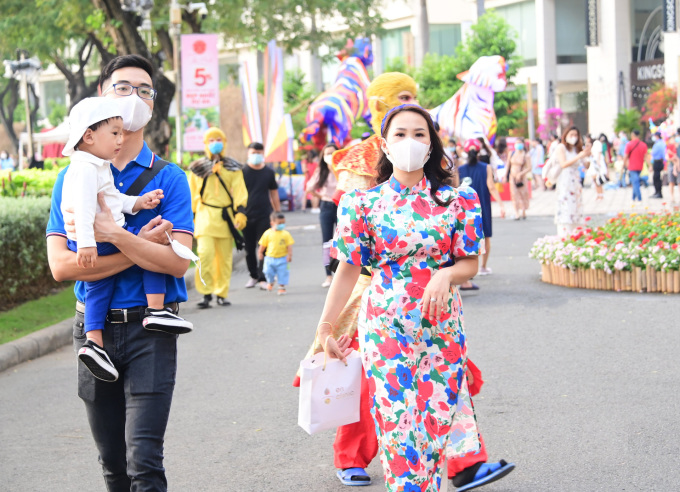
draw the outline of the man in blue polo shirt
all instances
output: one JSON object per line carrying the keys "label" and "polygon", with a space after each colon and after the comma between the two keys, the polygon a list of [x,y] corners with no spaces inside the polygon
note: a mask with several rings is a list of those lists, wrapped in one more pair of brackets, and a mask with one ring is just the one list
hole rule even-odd
{"label": "man in blue polo shirt", "polygon": [[[141,321],[146,302],[142,281],[142,269],[166,274],[166,306],[176,312],[179,303],[188,300],[183,276],[190,262],[176,255],[170,247],[165,233],[171,231],[174,239],[191,249],[193,229],[190,191],[185,173],[177,165],[163,163],[143,141],[143,130],[150,118],[156,93],[153,87],[153,68],[149,61],[137,54],[116,57],[103,69],[99,82],[101,96],[120,99],[124,122],[123,145],[111,168],[117,188],[124,193],[146,169],[161,169],[139,192],[162,188],[165,197],[156,209],[140,211],[137,215],[125,217],[129,224],[142,229],[137,237],[115,224],[107,210],[97,214],[95,222],[95,235],[98,242],[111,242],[121,253],[98,258],[96,267],[84,269],[76,265],[76,255],[67,248],[65,217],[60,213],[64,172],[60,173],[54,187],[47,236],[48,259],[54,278],[59,281],[77,280],[75,291],[78,300],[74,325],[74,346],[76,353],[85,341],[83,330],[84,282],[116,275],[116,285],[103,335],[106,352],[121,373],[117,382],[98,381],[82,364],[78,364],[78,394],[84,402],[92,434],[98,449],[108,491],[152,490],[167,491],[167,482],[163,465],[163,443],[175,381],[177,362],[177,335],[144,330]],[[71,218],[66,216],[66,223],[71,224]]]}

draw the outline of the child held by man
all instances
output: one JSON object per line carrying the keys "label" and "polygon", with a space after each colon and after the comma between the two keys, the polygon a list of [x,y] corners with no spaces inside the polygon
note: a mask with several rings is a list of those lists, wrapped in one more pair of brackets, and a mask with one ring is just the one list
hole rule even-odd
{"label": "child held by man", "polygon": [[[71,157],[71,163],[64,177],[62,208],[62,213],[73,212],[76,233],[68,233],[68,247],[77,254],[76,260],[79,267],[88,268],[96,266],[98,256],[104,256],[117,253],[117,248],[110,243],[96,243],[93,228],[95,214],[100,211],[97,200],[98,193],[102,193],[116,223],[135,235],[140,231],[126,225],[124,214],[136,214],[140,209],[154,209],[163,197],[163,191],[158,189],[139,196],[129,196],[122,193],[115,186],[110,163],[122,148],[123,120],[117,101],[108,98],[94,97],[84,99],[74,106],[69,116],[70,126],[69,140],[61,153]],[[118,380],[118,372],[104,349],[102,335],[115,285],[115,276],[86,283],[84,330],[87,340],[78,353],[78,357],[95,377],[103,381],[112,382]],[[148,330],[161,331],[176,335],[191,332],[194,326],[164,307],[165,291],[165,274],[144,271],[143,282],[148,305],[143,314],[143,325]]]}
{"label": "child held by man", "polygon": [[271,228],[266,231],[262,236],[259,242],[259,249],[258,256],[260,260],[264,260],[263,271],[268,284],[267,290],[272,291],[276,282],[279,284],[278,295],[285,295],[287,286],[289,282],[289,276],[288,263],[292,261],[292,247],[294,240],[289,232],[285,230],[285,217],[283,213],[277,212],[273,212],[270,217],[270,222]]}

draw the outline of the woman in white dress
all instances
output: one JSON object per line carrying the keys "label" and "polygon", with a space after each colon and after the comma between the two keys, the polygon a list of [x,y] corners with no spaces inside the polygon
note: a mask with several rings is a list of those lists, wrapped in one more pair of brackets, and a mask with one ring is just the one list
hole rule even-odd
{"label": "woman in white dress", "polygon": [[585,167],[589,168],[590,144],[584,148],[580,131],[576,127],[572,127],[563,133],[561,141],[556,150],[556,159],[562,169],[556,181],[557,201],[556,215],[554,221],[557,226],[557,232],[559,237],[567,237],[578,227],[584,224],[582,210],[582,200],[581,196],[582,190],[579,173],[579,166],[583,163]]}
{"label": "woman in white dress", "polygon": [[596,201],[599,201],[603,199],[603,185],[609,180],[608,173],[608,169],[605,152],[606,150],[603,144],[600,140],[595,140],[591,135],[585,135],[584,139],[586,144],[591,146],[590,167],[587,173],[592,180],[596,189],[597,195]]}

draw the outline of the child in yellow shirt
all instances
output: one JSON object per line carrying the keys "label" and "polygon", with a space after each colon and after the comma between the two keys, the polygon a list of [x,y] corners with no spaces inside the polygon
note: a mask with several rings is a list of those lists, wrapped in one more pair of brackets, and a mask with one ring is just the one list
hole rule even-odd
{"label": "child in yellow shirt", "polygon": [[279,284],[278,295],[286,295],[286,287],[289,282],[289,276],[288,263],[292,261],[292,247],[294,240],[289,232],[285,230],[285,217],[283,213],[275,212],[270,215],[270,222],[271,228],[266,231],[262,236],[259,242],[259,249],[258,256],[260,260],[264,260],[263,271],[268,283],[267,291],[272,291],[276,280]]}

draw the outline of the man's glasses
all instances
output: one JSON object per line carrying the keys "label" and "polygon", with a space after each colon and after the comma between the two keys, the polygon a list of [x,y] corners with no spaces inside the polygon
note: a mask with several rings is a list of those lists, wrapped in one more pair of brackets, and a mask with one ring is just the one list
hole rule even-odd
{"label": "man's glasses", "polygon": [[134,86],[130,84],[126,83],[115,83],[102,94],[107,94],[112,88],[117,96],[128,96],[132,95],[134,89],[136,89],[137,93],[140,98],[150,100],[154,100],[158,92],[152,88],[145,86]]}

